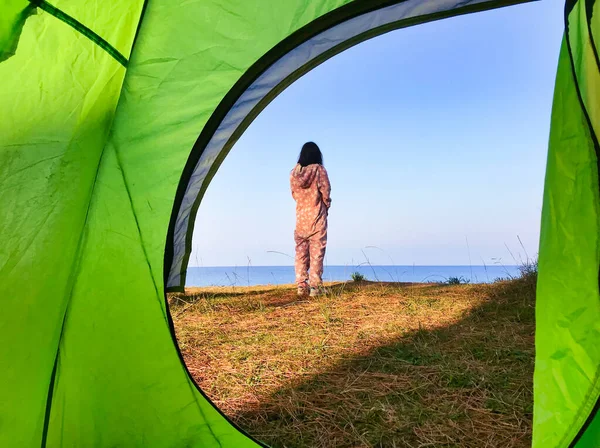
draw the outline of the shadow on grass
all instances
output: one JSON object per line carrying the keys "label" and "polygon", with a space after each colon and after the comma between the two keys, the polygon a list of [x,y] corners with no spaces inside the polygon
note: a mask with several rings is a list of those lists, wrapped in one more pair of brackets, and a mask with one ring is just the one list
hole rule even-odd
{"label": "shadow on grass", "polygon": [[[418,330],[361,355],[342,359],[334,368],[315,376],[304,378],[255,403],[251,403],[229,417],[251,434],[273,447],[473,447],[528,447],[531,442],[532,396],[535,278],[526,278],[492,285],[487,302],[470,311],[461,321],[449,326],[432,330]],[[424,285],[428,288],[445,288],[441,285]],[[350,286],[360,288],[360,284]]]}

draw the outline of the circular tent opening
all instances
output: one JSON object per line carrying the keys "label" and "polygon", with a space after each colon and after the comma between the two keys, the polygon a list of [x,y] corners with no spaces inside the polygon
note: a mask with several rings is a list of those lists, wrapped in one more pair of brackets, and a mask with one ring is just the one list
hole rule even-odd
{"label": "circular tent opening", "polygon": [[[259,287],[246,292],[241,287],[250,282],[249,266],[255,266],[251,255],[246,265],[242,260],[238,273],[231,271],[227,281],[234,288],[190,289],[187,296],[171,301],[175,322],[191,374],[213,401],[243,429],[274,446],[283,443],[331,446],[365,442],[376,430],[391,424],[396,406],[402,407],[405,413],[419,410],[444,417],[453,413],[455,420],[470,421],[474,430],[470,437],[497,441],[498,445],[526,446],[531,436],[531,381],[533,357],[533,304],[535,292],[535,277],[528,277],[509,287],[503,284],[490,287],[468,287],[470,297],[458,306],[447,308],[441,304],[453,290],[441,285],[420,285],[413,289],[392,285],[345,286],[337,290],[332,297],[310,305],[299,304],[292,290],[267,291]],[[487,150],[498,174],[523,178],[529,173],[517,174],[511,166],[501,166],[510,158],[531,169],[528,152],[532,143],[545,154],[545,141],[520,141],[515,130],[529,113],[522,111],[523,118],[514,117],[513,128],[494,123],[494,117],[489,117],[487,130],[495,144],[504,137],[506,146],[514,146],[512,153],[494,151],[491,141],[481,140],[477,148],[469,140],[443,143],[449,147],[448,170],[461,177],[460,165],[471,165],[462,157],[484,158]],[[209,189],[202,191],[202,196],[214,204],[208,209],[200,208],[195,223],[209,220],[230,221],[232,225],[223,224],[229,234],[238,232],[244,235],[236,209],[253,198],[230,199],[238,194],[227,182],[246,183],[245,174],[236,172],[242,164],[245,170],[260,172],[262,177],[271,176],[280,161],[269,161],[267,174],[263,164],[249,156],[234,168],[226,167],[235,152],[224,164],[225,178],[216,188],[228,192],[213,200]],[[387,341],[371,339],[368,331],[349,330],[360,335],[356,353],[337,354],[347,359],[333,365],[319,364],[317,358],[330,355],[327,347],[350,343],[347,325],[375,325],[377,313],[389,314],[389,307],[401,310],[398,320],[391,319],[387,324],[402,328],[398,333],[387,333]],[[478,431],[489,422],[473,423],[463,409],[467,402],[484,412],[502,416],[514,411],[520,416],[513,422],[502,421],[510,435],[497,431]],[[250,154],[252,146],[260,143],[256,136],[245,141],[255,125],[268,128],[267,120],[287,115],[276,99],[238,141],[239,150]],[[496,86],[485,80],[486,72],[482,70],[463,81],[466,85],[481,77],[481,83],[464,88],[466,107],[485,109],[485,105],[471,105],[472,98],[491,92]],[[429,197],[432,208],[449,199],[476,207],[486,207],[468,192],[452,193],[450,183],[447,193],[461,196]],[[280,380],[285,371],[294,371],[291,354],[295,349],[306,352],[304,374],[288,381]],[[361,396],[365,403],[364,415],[334,419],[335,408],[344,408],[344,400],[354,406]],[[420,442],[431,436],[439,442],[446,434],[443,425],[434,423],[420,427]],[[351,317],[339,302],[351,296],[356,307],[370,311],[373,321],[363,316]],[[490,193],[496,201],[487,214],[500,213],[504,207],[510,207],[510,198],[520,187],[503,197]],[[348,440],[334,430],[337,425],[364,432],[364,439]],[[486,121],[464,114],[464,131],[487,125]],[[312,71],[285,93],[297,89],[308,96]],[[421,386],[412,387],[407,372],[428,371]],[[428,81],[434,83],[442,77],[447,85],[457,82],[449,71],[433,73]],[[533,184],[541,185],[543,167],[541,163],[535,180],[528,179],[520,185],[521,194]],[[196,230],[216,241],[224,237],[214,228],[201,227]],[[339,57],[359,59],[370,50],[357,47]],[[497,60],[480,62],[509,66],[519,65],[517,61],[499,55]],[[472,364],[489,362],[502,366],[498,370],[478,371]],[[383,158],[383,151],[371,150],[376,161],[363,163],[366,169],[375,167]],[[341,155],[330,152],[325,154],[327,163],[334,168]],[[233,212],[217,219],[212,213],[218,205]],[[282,188],[287,198],[287,165],[281,169]],[[419,388],[427,383],[431,394],[404,394]],[[508,272],[495,274],[491,265],[483,280],[492,280]],[[408,41],[419,41],[419,32],[404,30]],[[438,90],[434,89],[425,103],[435,107]],[[482,191],[493,178],[473,180]],[[480,53],[465,48],[464,62]],[[428,116],[432,124],[444,119],[440,113]],[[302,332],[292,323],[302,321],[310,331]],[[419,158],[420,167],[412,165],[414,171],[425,171],[425,160]],[[398,282],[403,274],[397,271],[391,272],[391,280]],[[553,82],[553,75],[543,81],[547,91]],[[464,358],[444,355],[451,351],[464,353]],[[500,380],[513,385],[505,390],[498,386]],[[493,45],[504,38],[498,37],[481,44]],[[430,216],[439,225],[444,213]],[[446,39],[452,36],[452,26],[445,26]],[[345,388],[350,384],[356,385],[356,396]],[[296,135],[292,128],[281,130],[281,134]],[[507,328],[506,323],[520,320],[522,324]],[[519,400],[507,403],[509,395],[519,396]],[[472,398],[475,391],[487,390],[476,399]],[[200,262],[191,252],[190,265]],[[388,158],[386,164],[398,164],[402,161]],[[526,85],[513,86],[517,92],[527,89]],[[391,430],[381,434],[389,443]],[[294,343],[298,345],[287,352],[283,347]],[[533,214],[539,214],[541,204],[535,204]],[[396,427],[396,437],[408,438]],[[328,329],[322,334],[313,330],[324,326]],[[539,133],[546,134],[548,125],[544,123]],[[461,145],[471,145],[469,150],[461,153]],[[321,345],[309,342],[315,336],[321,341]],[[332,126],[342,128],[342,124],[332,119]],[[465,256],[469,250],[461,236]],[[372,417],[369,429],[361,428]],[[423,401],[412,409],[408,403]],[[330,435],[330,445],[325,444],[326,433]],[[477,374],[491,378],[482,382]],[[454,398],[439,400],[439,394]],[[276,141],[279,147],[284,148],[286,142]],[[528,253],[535,254],[537,249],[530,247]],[[440,60],[441,66],[453,56]],[[450,119],[446,126],[451,127],[456,124]],[[292,158],[296,155],[293,150],[286,155]],[[274,185],[266,185],[261,188],[266,191]],[[527,240],[538,240],[536,233]],[[267,383],[277,388],[260,387]],[[369,257],[377,257],[377,253],[369,252]],[[415,188],[426,187],[426,181]],[[371,393],[373,400],[363,398]],[[512,13],[509,9],[498,16]],[[337,189],[337,197],[345,194]],[[419,115],[414,121],[425,119]],[[509,237],[516,240],[516,232]],[[390,381],[381,381],[381,375]]]}

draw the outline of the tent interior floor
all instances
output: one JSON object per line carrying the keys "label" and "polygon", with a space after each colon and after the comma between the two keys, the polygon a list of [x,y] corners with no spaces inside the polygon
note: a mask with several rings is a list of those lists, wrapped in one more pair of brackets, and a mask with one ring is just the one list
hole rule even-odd
{"label": "tent interior floor", "polygon": [[292,287],[191,289],[184,294],[170,295],[169,299],[179,343],[188,367],[196,382],[228,417],[253,436],[274,447],[445,447],[526,447],[531,445],[533,397],[535,272],[521,278],[484,285],[404,284],[363,282],[332,285],[328,296],[300,300]]}

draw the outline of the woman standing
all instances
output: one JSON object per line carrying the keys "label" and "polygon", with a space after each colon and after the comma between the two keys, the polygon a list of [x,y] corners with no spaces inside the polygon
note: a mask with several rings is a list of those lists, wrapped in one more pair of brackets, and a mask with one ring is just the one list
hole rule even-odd
{"label": "woman standing", "polygon": [[296,248],[295,263],[296,282],[298,286],[298,295],[307,295],[310,287],[310,296],[317,296],[322,290],[323,259],[325,255],[327,240],[327,223],[328,211],[331,203],[330,192],[331,188],[327,173],[323,165],[322,154],[318,146],[311,141],[303,145],[297,164],[291,173],[290,180],[292,195],[296,203],[296,224],[294,235]]}

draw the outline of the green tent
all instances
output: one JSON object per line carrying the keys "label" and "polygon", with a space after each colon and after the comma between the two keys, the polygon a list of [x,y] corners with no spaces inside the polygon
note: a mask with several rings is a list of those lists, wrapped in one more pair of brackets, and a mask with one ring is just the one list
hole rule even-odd
{"label": "green tent", "polygon": [[[158,0],[2,0],[0,4],[0,271],[0,447],[248,447],[261,445],[232,425],[194,384],[179,353],[164,293],[183,289],[195,214],[208,184],[237,138],[276,95],[309,70],[355,44],[388,31],[448,17],[511,5],[522,0],[202,0],[190,1]],[[565,35],[558,67],[544,199],[538,286],[534,422],[534,448],[600,447],[600,389],[599,198],[600,68],[597,43],[600,39],[600,1],[566,0]]]}

